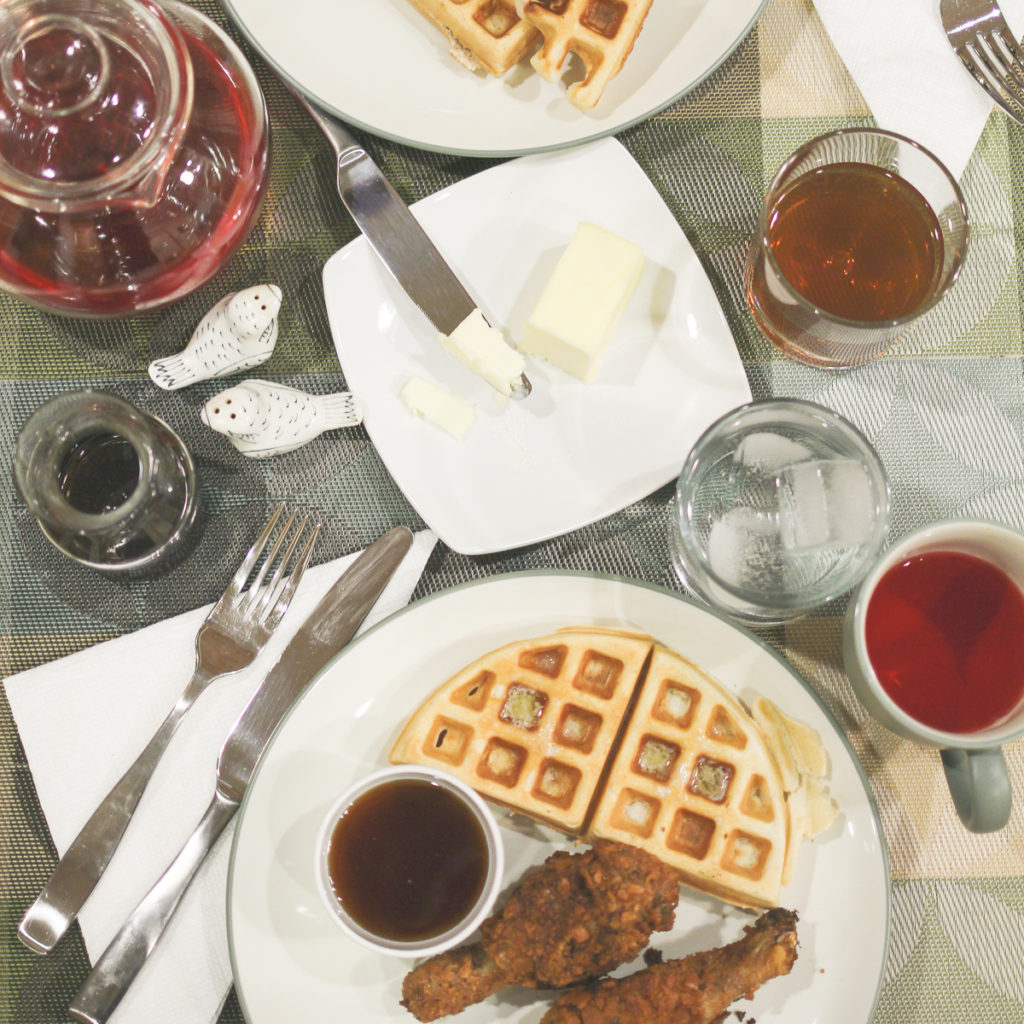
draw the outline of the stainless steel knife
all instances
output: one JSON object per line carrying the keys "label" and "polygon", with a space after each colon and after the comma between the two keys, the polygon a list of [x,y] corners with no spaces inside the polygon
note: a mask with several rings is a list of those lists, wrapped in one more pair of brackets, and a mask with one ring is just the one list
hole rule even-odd
{"label": "stainless steel knife", "polygon": [[87,1024],[100,1024],[110,1017],[166,927],[192,878],[241,802],[257,764],[279,722],[300,692],[353,636],[410,548],[413,534],[401,526],[387,533],[364,551],[329,590],[290,642],[238,718],[219,754],[215,793],[199,824],[171,864],[135,910],[101,956],[69,1007],[70,1016]]}
{"label": "stainless steel knife", "polygon": [[[438,331],[448,336],[477,308],[477,304],[468,293],[403,200],[355,137],[338,121],[317,107],[293,88],[293,93],[326,135],[336,155],[337,167],[337,187],[341,200],[372,248],[399,284]],[[517,399],[526,397],[533,388],[524,372],[510,396]]]}

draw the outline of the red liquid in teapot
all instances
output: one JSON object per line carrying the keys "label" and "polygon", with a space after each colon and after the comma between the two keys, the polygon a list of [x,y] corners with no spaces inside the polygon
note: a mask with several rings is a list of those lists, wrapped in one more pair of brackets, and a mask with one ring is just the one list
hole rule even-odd
{"label": "red liquid in teapot", "polygon": [[931,551],[908,559],[885,572],[871,597],[866,614],[866,646],[869,659],[884,690],[906,713],[925,725],[948,732],[971,733],[998,723],[1012,713],[1024,698],[1024,594],[1002,570],[981,558],[957,552]]}
{"label": "red liquid in teapot", "polygon": [[[243,84],[236,81],[236,74],[206,43],[183,29],[193,67],[195,83],[192,117],[156,206],[139,209],[119,207],[64,214],[31,211],[0,198],[0,284],[34,303],[64,313],[95,316],[130,315],[152,309],[183,297],[210,278],[245,238],[262,200],[268,145],[259,109],[254,109]],[[82,154],[83,176],[92,176],[106,169],[96,165],[96,154],[116,150],[117,144],[79,138],[71,129],[56,144]],[[143,97],[153,89],[133,60],[114,60],[114,87]]]}

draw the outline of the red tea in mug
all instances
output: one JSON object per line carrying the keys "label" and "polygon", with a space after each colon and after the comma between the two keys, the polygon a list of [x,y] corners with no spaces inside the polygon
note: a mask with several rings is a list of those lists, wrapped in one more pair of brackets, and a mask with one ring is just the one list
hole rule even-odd
{"label": "red tea in mug", "polygon": [[900,708],[926,726],[947,732],[972,733],[997,724],[1013,712],[1024,698],[1024,594],[1008,575],[992,563],[975,556],[953,551],[930,551],[909,557],[891,568],[880,578],[867,608],[865,624],[867,655],[883,689]]}

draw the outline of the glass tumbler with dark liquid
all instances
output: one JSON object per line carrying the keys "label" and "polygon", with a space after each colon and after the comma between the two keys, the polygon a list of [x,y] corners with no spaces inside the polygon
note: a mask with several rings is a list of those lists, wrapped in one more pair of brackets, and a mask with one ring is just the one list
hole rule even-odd
{"label": "glass tumbler with dark liquid", "polygon": [[932,154],[906,137],[875,129],[843,129],[811,140],[785,161],[768,190],[746,263],[745,286],[749,307],[760,330],[778,348],[802,362],[827,367],[850,367],[882,353],[919,317],[940,301],[958,277],[966,251],[969,228],[967,209],[957,182]]}
{"label": "glass tumbler with dark liquid", "polygon": [[197,491],[194,462],[181,440],[166,424],[115,395],[100,390],[86,389],[63,394],[41,405],[24,424],[17,438],[14,472],[17,489],[48,540],[65,555],[91,568],[112,573],[144,573],[169,564],[196,518]]}
{"label": "glass tumbler with dark liquid", "polygon": [[269,130],[265,102],[254,73],[230,38],[196,9],[175,0],[5,0],[0,6],[0,287],[52,312],[92,318],[136,315],[177,301],[209,280],[247,237],[261,208],[267,167]]}

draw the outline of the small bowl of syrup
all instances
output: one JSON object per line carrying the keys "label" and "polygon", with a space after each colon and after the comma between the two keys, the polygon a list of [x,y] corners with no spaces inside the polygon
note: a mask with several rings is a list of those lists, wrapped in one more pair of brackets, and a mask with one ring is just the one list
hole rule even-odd
{"label": "small bowl of syrup", "polygon": [[472,789],[448,774],[432,768],[400,765],[383,768],[357,781],[336,800],[323,819],[316,847],[316,875],[324,905],[341,928],[362,945],[388,955],[412,958],[432,955],[459,944],[473,934],[492,909],[502,885],[504,852],[496,819],[484,800]]}

